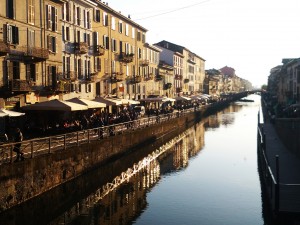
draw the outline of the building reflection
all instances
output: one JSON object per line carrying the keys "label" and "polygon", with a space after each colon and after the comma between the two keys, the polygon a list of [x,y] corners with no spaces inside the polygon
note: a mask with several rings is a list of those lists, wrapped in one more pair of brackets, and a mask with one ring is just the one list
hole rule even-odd
{"label": "building reflection", "polygon": [[222,111],[216,113],[216,114],[209,116],[207,121],[205,124],[205,128],[211,130],[213,130],[220,127],[220,125],[228,126],[233,124],[234,122],[234,114],[242,109],[243,105],[233,103]]}
{"label": "building reflection", "polygon": [[104,191],[100,189],[87,197],[79,201],[72,207],[50,223],[51,225],[62,224],[78,224],[82,225],[87,224],[92,224],[96,225],[105,224],[130,224],[130,222],[135,220],[147,207],[146,193],[150,191],[160,179],[162,175],[178,171],[187,167],[189,159],[200,152],[204,144],[205,121],[204,121],[185,131],[183,137],[181,138],[163,154],[158,155],[157,157],[119,186],[111,191],[102,198],[99,197]]}

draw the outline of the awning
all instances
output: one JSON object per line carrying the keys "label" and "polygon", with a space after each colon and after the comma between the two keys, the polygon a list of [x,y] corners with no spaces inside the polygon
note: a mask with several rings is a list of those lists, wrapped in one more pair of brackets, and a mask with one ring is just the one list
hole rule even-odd
{"label": "awning", "polygon": [[108,99],[101,97],[95,97],[97,98],[93,99],[93,101],[100,102],[100,103],[104,103],[108,106],[112,106],[121,105],[122,103],[121,101]]}
{"label": "awning", "polygon": [[86,106],[90,109],[97,108],[102,108],[106,107],[106,104],[104,103],[94,101],[80,98],[73,98],[65,101],[72,102],[78,104],[84,105]]}
{"label": "awning", "polygon": [[17,117],[25,115],[25,113],[17,112],[9,110],[4,109],[0,109],[0,117],[8,116],[13,117]]}
{"label": "awning", "polygon": [[39,111],[37,110],[44,111],[74,111],[87,110],[88,108],[86,105],[78,104],[71,102],[54,99],[49,101],[38,103],[22,107],[23,110],[32,110]]}
{"label": "awning", "polygon": [[162,102],[163,100],[163,98],[161,97],[152,97],[154,98],[150,98],[140,99],[140,101],[151,102]]}
{"label": "awning", "polygon": [[174,99],[177,101],[190,101],[191,99],[191,98],[183,96],[178,96]]}
{"label": "awning", "polygon": [[173,102],[177,101],[176,100],[172,98],[164,97],[163,97],[162,101],[165,102],[169,102],[167,101]]}
{"label": "awning", "polygon": [[140,101],[133,100],[129,99],[118,99],[116,100],[121,100],[123,105],[124,103],[125,105],[128,104],[140,104]]}
{"label": "awning", "polygon": [[171,102],[175,102],[176,100],[172,98],[164,97],[153,97],[155,98],[150,98],[140,99],[140,101],[151,102],[166,102],[170,101]]}

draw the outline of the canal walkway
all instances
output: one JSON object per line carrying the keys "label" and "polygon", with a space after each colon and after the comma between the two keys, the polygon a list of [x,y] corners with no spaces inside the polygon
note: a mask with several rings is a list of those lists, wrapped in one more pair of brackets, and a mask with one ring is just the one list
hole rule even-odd
{"label": "canal walkway", "polygon": [[280,139],[277,133],[273,122],[267,112],[263,108],[264,120],[262,124],[259,120],[259,133],[260,148],[258,148],[259,158],[261,153],[260,167],[262,168],[262,174],[270,203],[271,203],[271,207],[277,215],[296,214],[300,214],[300,159],[286,148]]}

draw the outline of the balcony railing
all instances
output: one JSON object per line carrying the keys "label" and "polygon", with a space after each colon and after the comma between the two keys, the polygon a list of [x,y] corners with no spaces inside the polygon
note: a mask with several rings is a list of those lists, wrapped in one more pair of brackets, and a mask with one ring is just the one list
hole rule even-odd
{"label": "balcony railing", "polygon": [[126,78],[127,82],[132,84],[139,83],[142,81],[142,77],[138,75],[139,76],[129,76]]}
{"label": "balcony railing", "polygon": [[123,73],[121,72],[113,72],[112,74],[111,81],[112,83],[124,81],[125,78]]}
{"label": "balcony railing", "polygon": [[2,40],[0,38],[0,56],[3,56],[7,54],[8,52],[9,54],[9,48],[7,44]]}
{"label": "balcony railing", "polygon": [[171,88],[172,87],[172,83],[166,83],[164,86],[165,91],[166,90]]}
{"label": "balcony railing", "polygon": [[182,92],[182,87],[177,87],[176,89],[176,93],[178,93]]}
{"label": "balcony railing", "polygon": [[162,75],[156,75],[155,78],[156,81],[160,81],[163,80],[164,76]]}
{"label": "balcony railing", "polygon": [[96,82],[97,78],[97,73],[90,73],[90,75],[88,76],[86,76],[85,81],[89,83]]}
{"label": "balcony railing", "polygon": [[147,77],[146,75],[144,79],[147,81],[153,80],[154,79],[154,75],[152,74],[148,74]]}
{"label": "balcony railing", "polygon": [[147,59],[143,60],[140,60],[140,66],[148,66],[149,64],[149,60],[145,60]]}
{"label": "balcony railing", "polygon": [[11,79],[13,80],[9,80],[8,84],[8,88],[10,91],[19,92],[23,92],[32,91],[32,85],[31,81],[27,80],[15,79]]}
{"label": "balcony railing", "polygon": [[24,46],[24,61],[27,62],[25,61],[35,62],[39,62],[47,60],[49,57],[49,53],[48,49],[37,47]]}
{"label": "balcony railing", "polygon": [[129,54],[127,53],[122,52],[119,56],[119,60],[122,62],[127,63],[129,63],[133,61],[134,54],[132,53]]}
{"label": "balcony railing", "polygon": [[75,53],[78,54],[84,54],[88,53],[88,44],[85,42],[78,42],[80,43],[75,43]]}
{"label": "balcony railing", "polygon": [[184,83],[189,83],[189,79],[185,78],[187,79],[184,79]]}
{"label": "balcony railing", "polygon": [[94,55],[97,56],[101,56],[105,54],[105,48],[104,47],[100,45],[96,45],[94,48]]}
{"label": "balcony railing", "polygon": [[179,74],[175,75],[175,80],[182,80],[183,76],[181,75],[177,75]]}
{"label": "balcony railing", "polygon": [[55,89],[56,92],[70,92],[70,82],[68,81],[63,81],[61,80],[57,82]]}

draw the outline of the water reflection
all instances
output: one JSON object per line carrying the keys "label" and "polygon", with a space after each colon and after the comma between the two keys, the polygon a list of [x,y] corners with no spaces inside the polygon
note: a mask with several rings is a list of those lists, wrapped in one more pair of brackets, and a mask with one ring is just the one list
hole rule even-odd
{"label": "water reflection", "polygon": [[68,184],[62,186],[49,193],[41,200],[34,200],[29,202],[27,206],[21,206],[9,212],[3,217],[0,216],[0,221],[8,221],[4,224],[12,225],[21,224],[48,224],[52,225],[65,224],[91,224],[95,225],[102,224],[132,224],[146,211],[149,206],[147,200],[147,194],[151,192],[156,185],[161,181],[162,177],[181,172],[188,168],[190,159],[197,157],[205,145],[205,140],[204,135],[205,131],[212,131],[221,126],[227,127],[235,125],[235,113],[243,109],[245,104],[233,104],[222,111],[205,119],[166,143],[153,144],[146,147],[142,151],[138,151],[88,174]]}
{"label": "water reflection", "polygon": [[[127,169],[127,171],[122,173],[119,177],[126,177],[124,173],[128,174],[125,182],[113,188],[101,198],[103,188],[98,190],[77,204],[50,224],[70,224],[71,221],[77,221],[76,224],[85,224],[83,220],[86,220],[87,224],[113,224],[129,224],[137,218],[147,207],[147,193],[158,183],[162,176],[171,173],[180,171],[188,166],[189,159],[197,155],[201,150],[204,145],[204,133],[206,128],[213,128],[221,124],[228,125],[234,123],[234,117],[229,114],[240,110],[242,106],[236,105],[232,105],[222,112],[205,119],[158,149],[137,163],[131,168]],[[105,186],[114,183],[114,182],[104,185]],[[86,218],[90,218],[91,222]],[[116,177],[115,180],[120,178]],[[142,165],[139,167],[135,166]]]}

